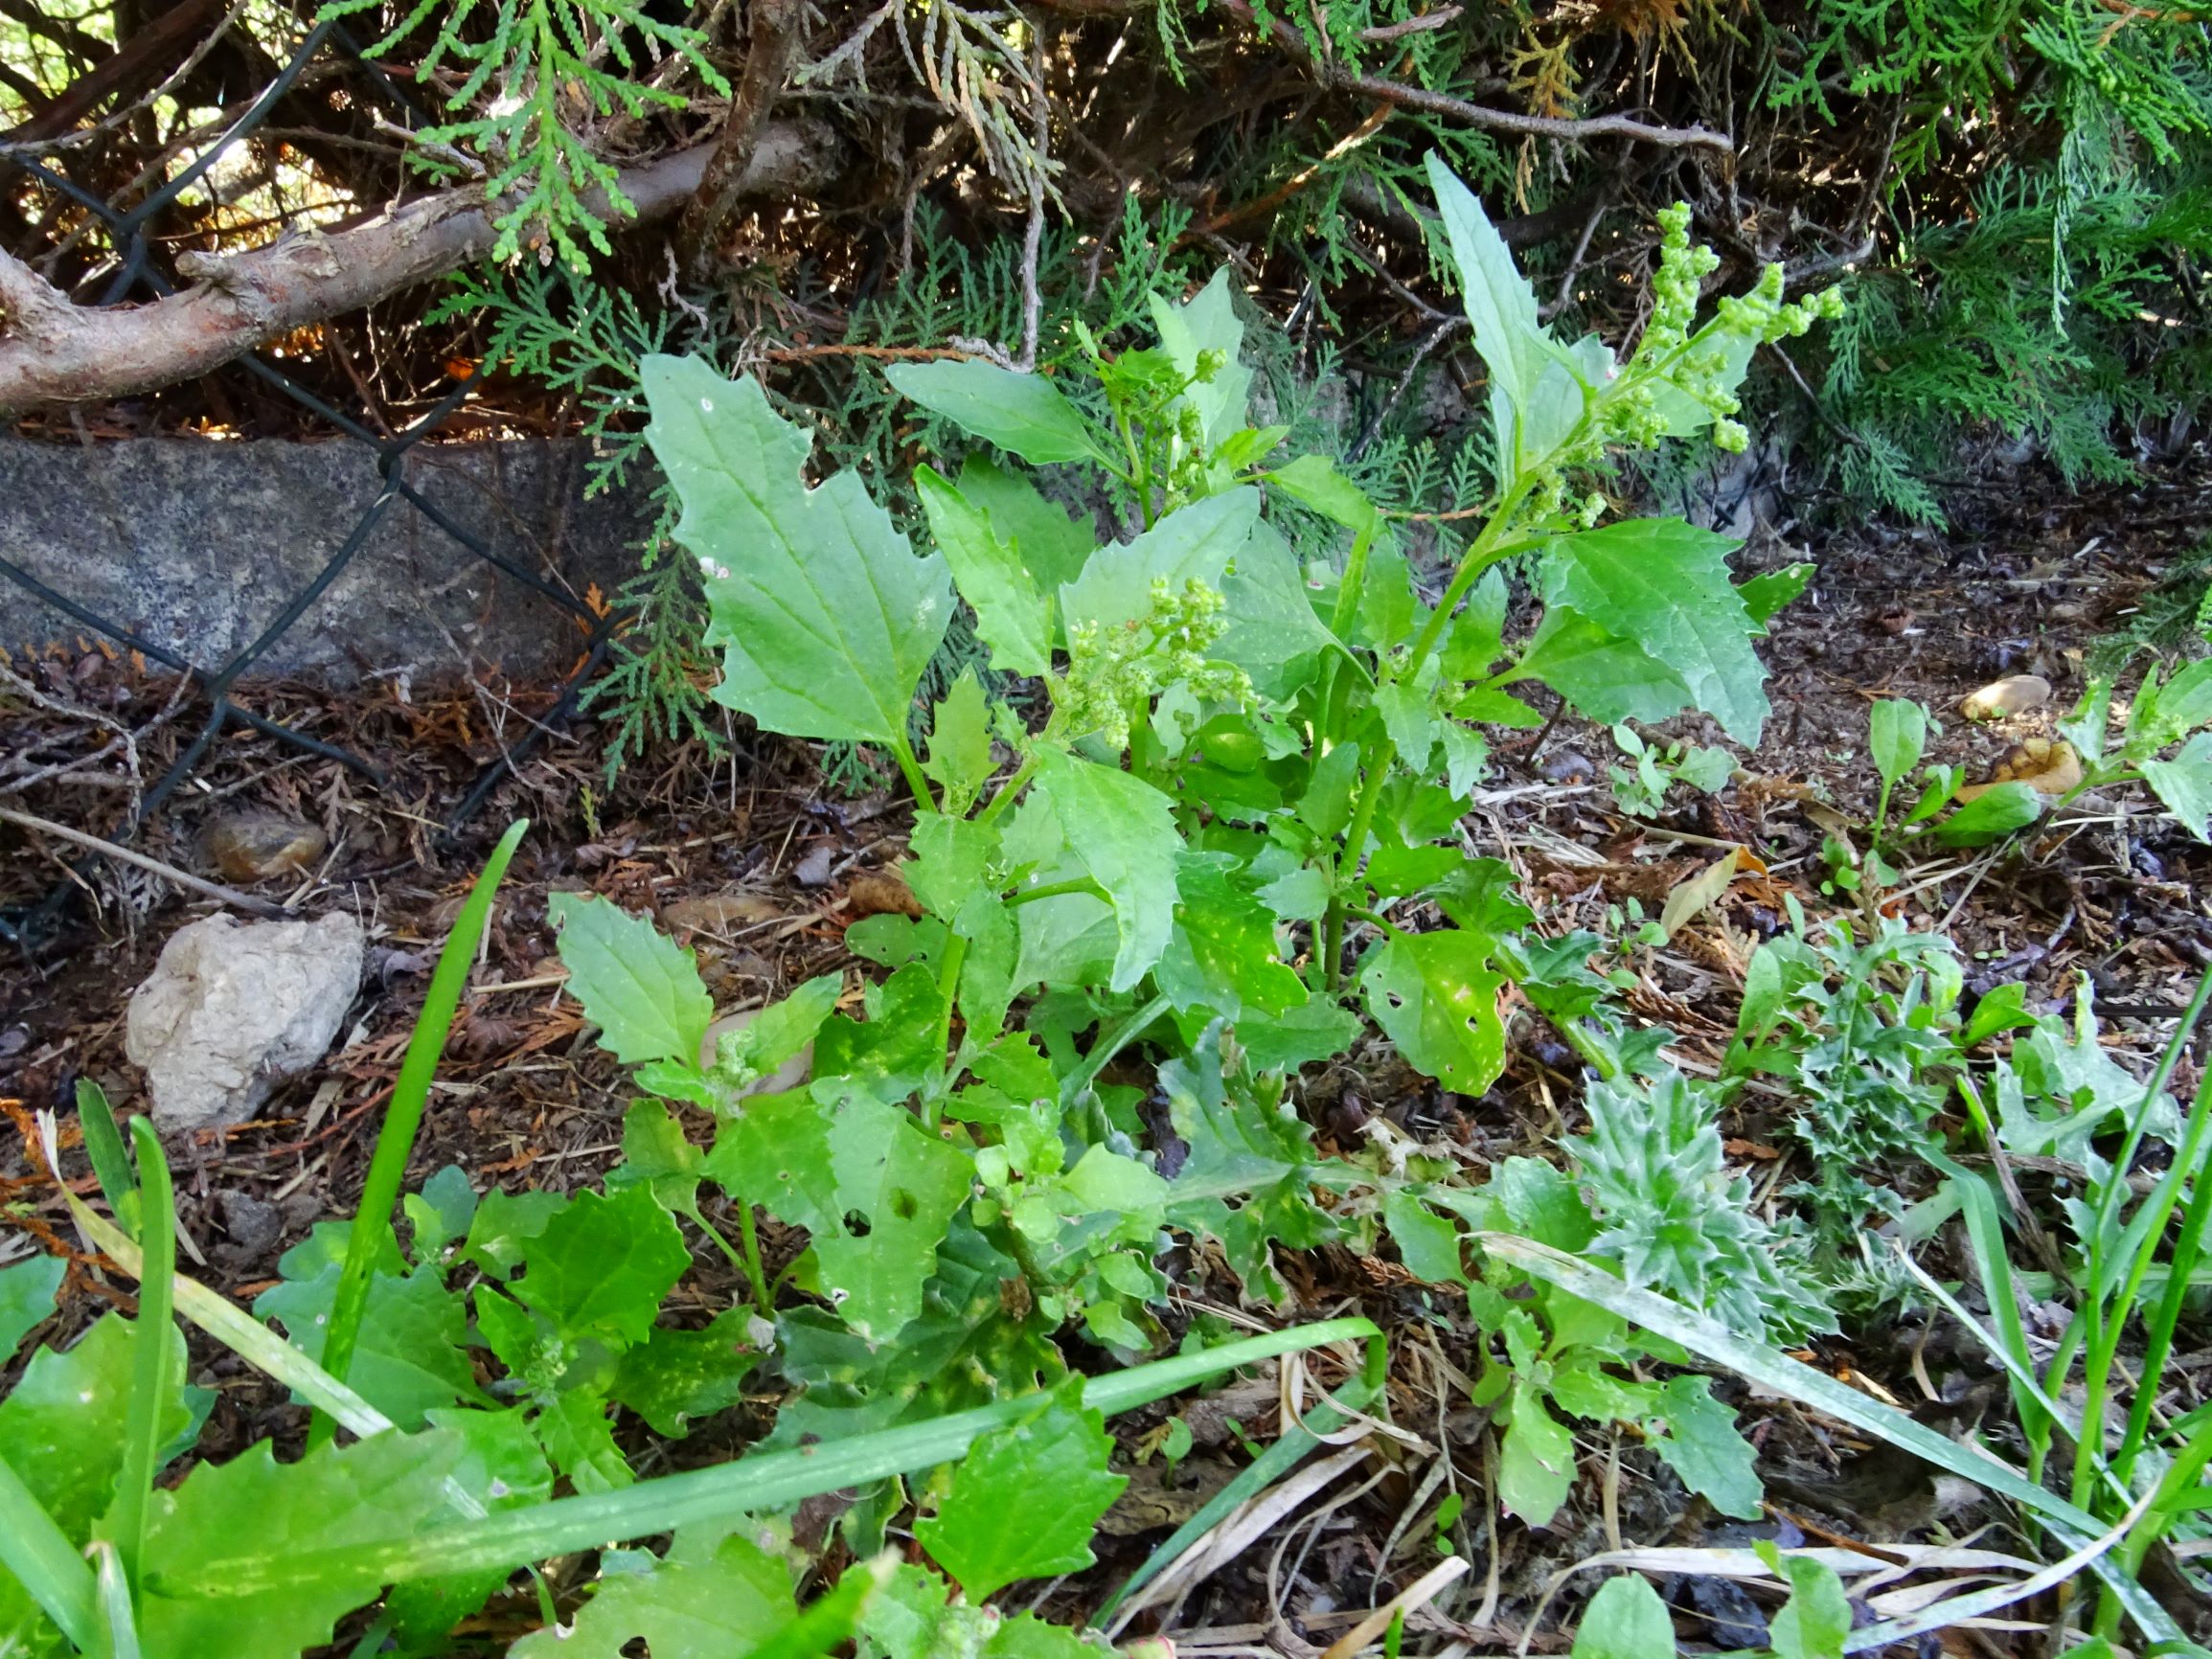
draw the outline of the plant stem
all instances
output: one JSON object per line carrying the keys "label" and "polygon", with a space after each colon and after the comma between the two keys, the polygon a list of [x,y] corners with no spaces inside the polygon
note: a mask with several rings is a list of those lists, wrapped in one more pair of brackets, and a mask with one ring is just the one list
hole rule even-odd
{"label": "plant stem", "polygon": [[739,1212],[745,1268],[761,1318],[772,1318],[774,1296],[765,1277],[753,1211],[754,1207],[750,1200],[740,1199],[737,1206]]}
{"label": "plant stem", "polygon": [[992,824],[1009,807],[1034,775],[1041,761],[1042,750],[1033,748],[1013,776],[1004,783],[973,820],[980,825]]}
{"label": "plant stem", "polygon": [[1131,1013],[1127,1020],[1100,1039],[1062,1083],[1062,1100],[1073,1100],[1091,1085],[1106,1066],[1139,1034],[1172,1007],[1170,999],[1163,994],[1156,996]]}
{"label": "plant stem", "polygon": [[925,776],[920,766],[907,735],[902,729],[893,733],[891,748],[917,807],[924,811],[935,811],[936,804]]}
{"label": "plant stem", "polygon": [[1017,890],[1006,897],[1004,902],[1011,907],[1047,898],[1077,894],[1086,894],[1110,902],[1110,894],[1094,878],[1086,875]]}
{"label": "plant stem", "polygon": [[[1384,737],[1375,753],[1345,835],[1340,867],[1340,880],[1356,879],[1360,869],[1362,851],[1378,807],[1380,788],[1387,780],[1396,753],[1394,742]],[[1333,893],[1324,920],[1324,982],[1327,989],[1334,990],[1341,981],[1341,957],[1347,902],[1340,889]]]}

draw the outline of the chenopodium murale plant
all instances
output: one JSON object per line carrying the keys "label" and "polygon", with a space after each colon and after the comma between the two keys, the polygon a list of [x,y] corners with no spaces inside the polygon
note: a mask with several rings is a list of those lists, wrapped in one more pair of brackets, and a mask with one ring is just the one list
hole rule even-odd
{"label": "chenopodium murale plant", "polygon": [[[1783,306],[1776,277],[1693,330],[1696,283],[1711,266],[1670,216],[1659,316],[1624,365],[1602,341],[1558,342],[1475,197],[1439,165],[1431,169],[1490,388],[1499,469],[1487,520],[1461,549],[1440,598],[1417,587],[1390,515],[1319,454],[1281,456],[1285,428],[1255,425],[1227,272],[1183,303],[1154,296],[1157,343],[1118,352],[1088,339],[1088,368],[1048,377],[972,359],[892,366],[890,384],[972,447],[915,475],[933,547],[918,553],[850,470],[807,487],[811,443],[750,376],[731,383],[699,360],[648,359],[649,438],[683,507],[674,535],[700,560],[723,701],[771,732],[876,745],[894,759],[916,803],[904,871],[924,915],[855,921],[847,945],[888,972],[851,994],[771,1008],[778,1055],[813,1042],[813,1080],[783,1094],[739,1096],[767,1064],[700,1068],[696,1036],[712,1011],[687,955],[639,924],[625,975],[572,974],[572,986],[643,987],[686,1013],[678,1023],[584,1002],[646,1087],[715,1119],[701,1176],[810,1237],[791,1282],[829,1307],[779,1313],[783,1337],[819,1352],[825,1320],[872,1355],[821,1372],[888,1420],[922,1397],[882,1370],[893,1353],[967,1354],[933,1373],[929,1399],[945,1409],[1053,1372],[1061,1320],[1126,1352],[1159,1341],[1160,1252],[1173,1234],[1208,1241],[1251,1289],[1276,1295],[1275,1252],[1390,1227],[1402,1254],[1451,1279],[1460,1212],[1402,1202],[1403,1165],[1322,1157],[1288,1079],[1377,1032],[1445,1088],[1479,1095],[1504,1066],[1499,993],[1537,951],[1516,943],[1532,920],[1504,864],[1467,853],[1459,823],[1484,772],[1487,726],[1538,723],[1513,687],[1539,683],[1607,723],[1701,709],[1751,743],[1768,710],[1753,641],[1807,574],[1734,581],[1727,540],[1674,518],[1595,524],[1606,503],[1584,489],[1620,445],[1689,434],[1732,417],[1734,389],[1757,342],[1803,328],[1833,304]],[[1034,727],[989,704],[971,673],[917,717],[923,671],[963,601],[995,671],[1039,684],[1051,712]],[[1025,473],[1039,466],[1142,523],[1131,539],[1102,539]],[[1543,621],[1511,641],[1503,558],[1527,554]],[[1336,546],[1303,564],[1273,521],[1292,509],[1336,528]],[[621,929],[570,930],[563,954],[602,949]],[[1725,1291],[1711,1275],[1666,1288],[1707,1299]]]}

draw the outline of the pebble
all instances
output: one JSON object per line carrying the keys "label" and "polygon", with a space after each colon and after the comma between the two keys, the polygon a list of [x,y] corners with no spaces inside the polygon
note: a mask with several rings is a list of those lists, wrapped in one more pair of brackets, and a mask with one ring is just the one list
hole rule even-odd
{"label": "pebble", "polygon": [[329,848],[328,836],[318,826],[278,813],[260,810],[243,810],[222,814],[205,831],[204,845],[207,856],[225,880],[248,883],[307,874]]}

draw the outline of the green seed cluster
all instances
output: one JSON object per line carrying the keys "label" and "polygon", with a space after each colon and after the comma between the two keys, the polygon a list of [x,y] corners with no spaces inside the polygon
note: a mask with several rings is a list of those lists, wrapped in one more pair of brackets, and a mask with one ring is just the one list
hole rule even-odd
{"label": "green seed cluster", "polygon": [[1659,387],[1690,399],[1713,416],[1716,446],[1739,454],[1748,445],[1748,431],[1734,418],[1741,407],[1732,386],[1740,378],[1741,348],[1805,334],[1817,320],[1840,317],[1844,306],[1839,288],[1825,289],[1801,302],[1785,302],[1782,265],[1769,263],[1749,294],[1721,298],[1711,322],[1692,334],[1701,284],[1721,262],[1713,250],[1689,240],[1690,208],[1678,203],[1657,215],[1662,232],[1660,265],[1653,282],[1654,309],[1634,355],[1602,404],[1602,444],[1650,448],[1669,433],[1659,408]]}
{"label": "green seed cluster", "polygon": [[1082,621],[1070,626],[1067,670],[1060,689],[1056,716],[1067,737],[1096,734],[1117,749],[1129,743],[1132,717],[1148,708],[1152,698],[1179,684],[1199,703],[1220,702],[1248,709],[1254,697],[1249,678],[1241,668],[1210,660],[1209,651],[1228,626],[1223,595],[1194,577],[1176,590],[1165,577],[1153,579],[1147,613],[1115,626]]}

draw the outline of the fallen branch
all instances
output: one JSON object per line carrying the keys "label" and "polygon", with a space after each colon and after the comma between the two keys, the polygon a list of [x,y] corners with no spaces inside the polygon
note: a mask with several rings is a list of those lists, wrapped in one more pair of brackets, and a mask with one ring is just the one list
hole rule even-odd
{"label": "fallen branch", "polygon": [[[303,234],[244,255],[179,257],[178,272],[197,285],[181,293],[135,307],[93,308],[76,306],[26,265],[0,251],[0,416],[46,402],[80,402],[126,396],[190,380],[301,328],[344,314],[489,256],[496,239],[495,211],[473,187],[430,195],[342,229]],[[834,171],[835,140],[818,124],[775,123],[763,129],[736,187],[737,195],[798,195],[822,185]],[[620,183],[641,224],[668,217],[696,196],[715,145],[704,144],[623,170]]]}
{"label": "fallen branch", "polygon": [[751,38],[746,59],[710,158],[689,205],[683,211],[675,238],[679,265],[696,277],[704,274],[703,262],[716,236],[741,195],[765,127],[804,33],[804,0],[758,0],[751,10]]}
{"label": "fallen branch", "polygon": [[265,919],[291,920],[294,914],[277,904],[208,880],[139,852],[35,815],[0,807],[0,821],[69,841],[110,857],[132,864],[182,887]]}

